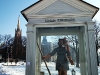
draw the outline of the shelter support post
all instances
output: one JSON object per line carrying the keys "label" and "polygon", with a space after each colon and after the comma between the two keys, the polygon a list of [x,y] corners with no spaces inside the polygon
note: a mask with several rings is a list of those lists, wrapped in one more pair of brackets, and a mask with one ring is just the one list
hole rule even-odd
{"label": "shelter support post", "polygon": [[80,63],[80,67],[81,75],[87,75],[86,62],[86,54],[84,48],[84,43],[83,32],[80,32],[79,35],[79,55],[80,59],[79,57]]}
{"label": "shelter support post", "polygon": [[[41,54],[40,54],[38,46],[36,46],[36,50],[37,54],[36,59],[36,64],[37,70],[36,71],[36,75],[40,75],[41,71]],[[41,48],[41,37],[37,31],[36,38],[36,43],[37,41],[39,45]]]}
{"label": "shelter support post", "polygon": [[26,56],[26,75],[36,75],[36,28],[32,26],[28,26],[27,29],[27,43]]}
{"label": "shelter support post", "polygon": [[93,22],[89,23],[86,23],[82,30],[84,30],[80,32],[79,37],[80,48],[79,53],[80,51],[79,55],[80,53],[80,63],[81,71],[81,75],[98,75],[97,62],[96,56],[97,58],[96,54],[95,39],[95,34]]}
{"label": "shelter support post", "polygon": [[90,69],[91,75],[98,75],[97,61],[96,48],[95,41],[95,37],[94,24],[93,22],[90,22],[86,23],[87,30],[88,44],[89,48],[88,46],[89,54],[90,59],[89,57],[89,59],[90,61],[88,65],[90,65]]}

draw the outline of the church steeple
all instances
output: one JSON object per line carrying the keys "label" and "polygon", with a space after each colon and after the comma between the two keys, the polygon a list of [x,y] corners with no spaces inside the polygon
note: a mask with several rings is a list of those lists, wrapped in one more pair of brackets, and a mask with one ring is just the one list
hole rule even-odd
{"label": "church steeple", "polygon": [[19,14],[18,21],[17,29],[20,30],[20,16]]}

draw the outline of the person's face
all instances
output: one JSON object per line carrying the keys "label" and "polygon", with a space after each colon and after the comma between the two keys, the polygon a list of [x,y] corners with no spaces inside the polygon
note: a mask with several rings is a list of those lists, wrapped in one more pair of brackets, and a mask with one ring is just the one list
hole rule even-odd
{"label": "person's face", "polygon": [[64,41],[66,41],[66,38],[64,38]]}
{"label": "person's face", "polygon": [[60,40],[59,43],[59,45],[63,45],[63,40]]}

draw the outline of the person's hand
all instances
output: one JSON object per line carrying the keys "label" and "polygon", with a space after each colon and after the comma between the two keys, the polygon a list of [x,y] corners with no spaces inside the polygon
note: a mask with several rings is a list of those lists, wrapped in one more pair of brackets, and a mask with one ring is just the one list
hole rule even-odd
{"label": "person's hand", "polygon": [[71,65],[75,65],[74,64],[73,60],[70,60]]}
{"label": "person's hand", "polygon": [[42,59],[47,59],[51,57],[50,55],[45,55],[47,56],[42,56]]}
{"label": "person's hand", "polygon": [[46,56],[43,56],[42,59],[46,59]]}

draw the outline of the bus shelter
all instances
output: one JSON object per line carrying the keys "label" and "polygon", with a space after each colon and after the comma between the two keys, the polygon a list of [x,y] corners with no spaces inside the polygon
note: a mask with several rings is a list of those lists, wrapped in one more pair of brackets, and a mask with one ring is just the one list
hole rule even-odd
{"label": "bus shelter", "polygon": [[95,39],[94,22],[92,22],[92,19],[98,11],[100,9],[84,1],[80,0],[39,0],[39,1],[30,6],[23,10],[21,12],[24,17],[27,21],[28,23],[26,24],[27,28],[27,41],[26,58],[26,75],[40,75],[41,63],[41,56],[37,46],[37,41],[41,47],[41,36],[59,35],[77,35],[79,39],[79,47],[80,65],[81,75],[98,75],[97,62],[97,58],[96,60],[97,55],[96,54]]}

